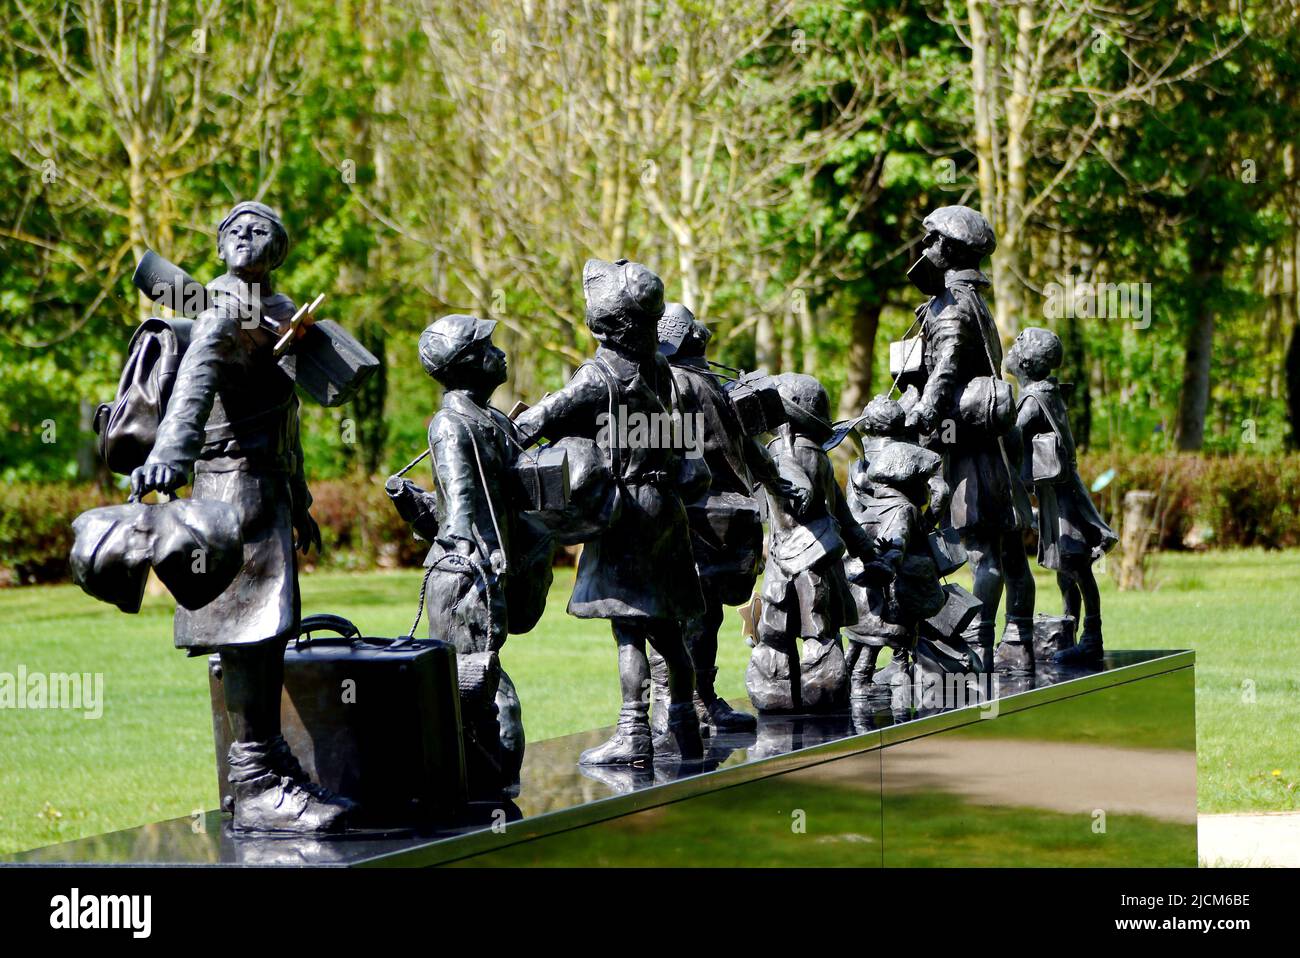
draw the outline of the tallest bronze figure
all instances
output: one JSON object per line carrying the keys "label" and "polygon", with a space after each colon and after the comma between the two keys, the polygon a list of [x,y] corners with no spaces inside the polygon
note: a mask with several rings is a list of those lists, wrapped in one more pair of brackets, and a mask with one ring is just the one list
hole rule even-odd
{"label": "tallest bronze figure", "polygon": [[209,308],[198,315],[150,455],[130,476],[135,499],[152,490],[170,493],[193,479],[192,499],[225,502],[237,511],[243,542],[243,566],[231,584],[213,601],[196,610],[176,609],[175,644],[193,655],[219,652],[234,741],[229,755],[236,830],[310,832],[342,829],[353,804],[311,782],[281,736],[280,715],[284,644],[298,631],[300,612],[296,548],[305,551],[321,537],[309,510],[312,501],[305,479],[294,382],[276,362],[275,347],[296,309],[291,299],[273,290],[272,275],[288,253],[288,235],[277,213],[261,203],[243,202],[234,206],[218,227],[218,252],[227,272],[208,285]]}

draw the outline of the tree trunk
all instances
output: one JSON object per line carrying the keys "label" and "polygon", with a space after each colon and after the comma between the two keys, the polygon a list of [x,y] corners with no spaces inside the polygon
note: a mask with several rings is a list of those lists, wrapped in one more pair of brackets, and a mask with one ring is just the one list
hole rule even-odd
{"label": "tree trunk", "polygon": [[881,301],[876,295],[859,299],[851,320],[851,333],[848,352],[846,382],[840,405],[840,416],[846,418],[858,415],[872,396],[872,379],[874,359],[874,347],[878,329],[881,310]]}
{"label": "tree trunk", "polygon": [[801,306],[798,316],[800,333],[802,372],[807,375],[815,376],[818,371],[818,357],[813,314],[811,308],[805,300]]}
{"label": "tree trunk", "polygon": [[759,314],[756,325],[755,342],[755,368],[761,370],[776,371],[777,355],[775,331],[770,312],[765,311]]}
{"label": "tree trunk", "polygon": [[1290,432],[1287,442],[1289,449],[1300,449],[1300,318],[1291,329],[1290,339],[1285,359],[1285,375],[1287,404]]}
{"label": "tree trunk", "polygon": [[1123,519],[1121,527],[1120,557],[1121,561],[1118,578],[1118,588],[1125,591],[1145,588],[1146,558],[1154,538],[1157,493],[1151,491],[1133,490],[1125,494],[1123,502]]}
{"label": "tree trunk", "polygon": [[1194,296],[1195,312],[1185,343],[1185,357],[1177,420],[1177,447],[1184,451],[1199,451],[1203,446],[1211,383],[1210,376],[1215,324],[1215,300],[1210,294],[1220,281],[1220,267],[1214,257],[1193,251],[1191,266],[1199,295]]}
{"label": "tree trunk", "polygon": [[1089,446],[1091,429],[1091,404],[1090,379],[1086,353],[1078,319],[1072,315],[1061,319],[1061,337],[1063,345],[1064,359],[1062,370],[1062,380],[1073,384],[1074,389],[1068,398],[1071,430],[1077,448],[1084,450]]}

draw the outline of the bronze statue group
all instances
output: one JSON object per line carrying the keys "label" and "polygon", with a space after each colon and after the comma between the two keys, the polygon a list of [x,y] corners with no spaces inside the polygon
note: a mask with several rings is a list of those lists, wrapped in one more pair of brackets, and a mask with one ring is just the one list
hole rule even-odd
{"label": "bronze statue group", "polygon": [[[1018,402],[1003,374],[1002,344],[982,294],[989,282],[979,268],[996,241],[983,215],[954,205],[927,216],[921,254],[908,276],[925,297],[893,386],[848,423],[832,423],[827,392],[813,376],[741,374],[706,359],[710,331],[678,303],[665,303],[663,282],[643,264],[589,260],[582,273],[586,323],[598,346],[562,388],[507,416],[490,402],[507,375],[507,356],[491,341],[495,321],[457,314],[434,321],[418,338],[419,361],[443,392],[428,432],[432,489],[395,476],[386,487],[415,534],[429,543],[424,576],[430,635],[455,644],[467,769],[476,791],[508,795],[517,790],[525,742],[519,697],[498,656],[507,637],[533,629],[545,606],[555,552],[561,545],[582,543],[568,614],[609,620],[616,646],[622,702],[612,738],[580,755],[584,767],[700,761],[706,737],[753,731],[757,722],[717,694],[719,632],[727,605],[748,607],[753,646],[744,682],[759,713],[835,712],[938,675],[1027,674],[1035,666],[1034,587],[1024,541],[1037,513],[1038,562],[1056,573],[1076,638],[1055,657],[1057,666],[1096,667],[1102,658],[1101,619],[1092,562],[1116,542],[1079,478],[1062,389],[1051,374],[1063,361],[1060,340],[1046,329],[1025,329],[1006,356],[1005,367],[1020,383]],[[272,209],[242,202],[221,222],[217,247],[228,272],[208,286],[214,301],[195,323],[147,460],[131,472],[132,497],[172,492],[193,478],[193,499],[223,502],[238,516],[244,563],[220,596],[197,609],[177,609],[175,643],[193,654],[220,653],[233,736],[230,759],[236,829],[266,832],[335,831],[345,826],[353,803],[312,783],[286,745],[279,726],[283,654],[301,619],[295,551],[319,542],[304,476],[293,385],[274,349],[293,305],[270,285],[289,245],[285,228]],[[622,442],[607,417],[634,413],[697,418],[703,425],[702,456],[654,442]],[[854,433],[863,448],[841,488],[828,451]],[[973,594],[943,581],[964,560],[972,565]],[[995,650],[995,616],[1005,590],[1007,623]],[[270,322],[239,322],[252,306]]]}

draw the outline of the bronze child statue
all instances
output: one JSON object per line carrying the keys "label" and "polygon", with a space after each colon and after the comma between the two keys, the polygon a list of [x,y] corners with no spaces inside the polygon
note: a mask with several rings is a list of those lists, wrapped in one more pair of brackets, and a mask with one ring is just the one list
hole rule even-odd
{"label": "bronze child statue", "polygon": [[[700,498],[687,504],[693,554],[705,602],[704,614],[684,624],[696,680],[695,706],[703,728],[711,733],[753,731],[757,724],[753,715],[735,710],[716,693],[718,634],[724,618],[724,605],[741,605],[750,600],[763,560],[762,506],[753,496],[758,485],[785,499],[797,494],[793,486],[781,478],[765,448],[753,437],[746,435],[719,378],[704,359],[711,332],[681,303],[669,303],[659,324],[659,347],[671,366],[678,411],[684,416],[698,416],[702,426],[702,453],[712,480]],[[652,722],[666,721],[667,669],[661,658],[652,655],[654,685]]]}
{"label": "bronze child statue", "polygon": [[1038,561],[1042,567],[1056,571],[1065,613],[1078,624],[1082,610],[1082,627],[1077,644],[1056,654],[1055,662],[1068,665],[1093,665],[1101,662],[1103,650],[1099,592],[1091,563],[1114,547],[1118,538],[1098,512],[1077,471],[1075,446],[1060,385],[1050,373],[1061,365],[1064,353],[1059,338],[1048,329],[1028,328],[1019,334],[1007,356],[1008,369],[1021,383],[1017,420],[1024,450],[1023,471],[1025,482],[1032,482],[1038,502]]}
{"label": "bronze child statue", "polygon": [[[1015,422],[1009,386],[1001,381],[1002,350],[996,328],[981,291],[990,284],[978,265],[996,247],[992,227],[979,212],[960,205],[938,208],[924,219],[923,253],[909,271],[909,280],[931,298],[917,310],[921,325],[924,386],[921,398],[907,415],[907,426],[933,438],[923,444],[943,449],[946,479],[951,490],[947,521],[960,537],[973,569],[975,594],[984,605],[964,634],[976,670],[1032,671],[1034,586],[1021,536],[1032,520],[1032,510],[1014,458],[1019,451],[1008,435]],[[1003,639],[993,663],[994,632],[1005,579],[1007,616]]]}
{"label": "bronze child statue", "polygon": [[296,308],[286,295],[273,292],[272,273],[285,259],[289,237],[278,215],[260,202],[236,204],[218,227],[218,252],[228,271],[207,286],[212,305],[197,318],[149,458],[130,475],[135,499],[153,490],[169,494],[193,479],[192,499],[227,502],[238,512],[243,540],[243,566],[228,589],[194,612],[178,606],[174,626],[175,644],[193,655],[219,652],[234,740],[230,750],[230,778],[235,801],[233,827],[240,831],[323,832],[345,828],[352,803],[312,783],[281,736],[280,715],[284,644],[299,631],[300,605],[295,550],[321,544],[319,531],[308,511],[312,501],[305,479],[294,382],[276,363],[273,347]]}
{"label": "bronze child statue", "polygon": [[[876,559],[872,542],[854,520],[822,444],[832,436],[827,392],[814,377],[786,372],[774,378],[789,417],[768,447],[782,478],[803,492],[789,500],[768,493],[770,525],[769,554],[761,591],[762,611],[755,628],[756,640],[745,679],[752,703],[762,712],[811,712],[836,710],[846,702],[849,683],[839,629],[857,624],[856,606],[841,562],[846,550],[866,564]],[[803,639],[802,653],[795,644]]]}
{"label": "bronze child statue", "polygon": [[506,380],[506,355],[490,340],[496,321],[451,314],[428,326],[419,337],[419,358],[427,374],[443,386],[442,406],[432,419],[428,435],[436,492],[431,496],[410,483],[411,494],[433,504],[414,525],[417,533],[432,542],[425,563],[430,635],[451,642],[457,650],[468,781],[472,793],[482,796],[517,793],[524,748],[524,733],[518,696],[509,675],[501,668],[498,654],[508,635],[532,628],[541,613],[551,579],[550,564],[555,544],[547,529],[519,510],[510,477],[522,450],[511,420],[489,403],[492,392]]}
{"label": "bronze child statue", "polygon": [[[542,438],[579,437],[596,441],[614,481],[614,498],[607,527],[584,545],[568,610],[576,618],[609,618],[617,645],[622,701],[617,728],[611,740],[582,754],[581,765],[641,765],[655,757],[700,760],[704,751],[693,700],[694,675],[681,624],[704,615],[704,604],[691,550],[689,527],[681,493],[685,472],[679,451],[662,443],[623,441],[623,431],[604,417],[623,421],[633,416],[654,421],[668,416],[672,406],[672,376],[666,360],[658,351],[657,325],[664,309],[662,280],[641,263],[588,260],[583,273],[587,325],[599,344],[594,357],[581,365],[564,387],[517,416],[516,424],[525,447]],[[667,661],[670,705],[667,726],[653,738],[648,720],[650,680],[647,643]],[[694,470],[707,484],[707,468]]]}
{"label": "bronze child statue", "polygon": [[[865,456],[852,469],[848,499],[850,510],[866,534],[877,542],[878,559],[865,565],[850,557],[845,563],[860,620],[847,630],[849,641],[850,695],[854,701],[867,698],[874,687],[911,683],[910,660],[917,647],[919,623],[941,610],[945,599],[930,548],[929,534],[934,524],[934,513],[923,511],[935,495],[935,484],[943,463],[938,454],[906,440],[904,406],[882,395],[870,401],[860,424],[868,438],[864,446]],[[876,672],[880,651],[887,646],[894,654],[887,671]]]}

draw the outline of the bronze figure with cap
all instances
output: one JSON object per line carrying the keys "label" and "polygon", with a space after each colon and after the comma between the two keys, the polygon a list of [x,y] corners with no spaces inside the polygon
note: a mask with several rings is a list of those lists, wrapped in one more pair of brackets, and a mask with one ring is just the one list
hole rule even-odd
{"label": "bronze figure with cap", "polygon": [[1022,479],[1033,486],[1038,503],[1038,563],[1055,572],[1063,601],[1063,617],[1080,628],[1077,644],[1057,652],[1053,661],[1065,665],[1099,665],[1103,658],[1103,645],[1100,596],[1091,564],[1115,546],[1119,538],[1100,515],[1078,473],[1075,445],[1062,386],[1052,374],[1062,363],[1063,351],[1060,339],[1048,329],[1030,328],[1021,331],[1008,353],[1007,368],[1021,383],[1017,421],[1024,448]]}
{"label": "bronze figure with cap", "polygon": [[767,493],[770,522],[769,554],[761,589],[762,608],[745,682],[754,706],[764,712],[833,712],[848,701],[849,682],[840,629],[857,623],[857,609],[846,578],[843,561],[846,552],[869,565],[876,559],[875,544],[862,530],[850,512],[824,446],[835,432],[829,420],[829,399],[823,386],[813,376],[786,372],[774,377],[788,417],[767,447],[783,479],[801,492],[791,498]]}
{"label": "bronze figure with cap", "polygon": [[405,479],[401,490],[390,479],[389,494],[402,493],[431,502],[432,509],[414,510],[413,529],[431,543],[425,562],[430,634],[456,646],[468,779],[472,794],[484,798],[517,794],[524,747],[521,705],[513,682],[500,665],[499,652],[509,634],[530,630],[541,614],[551,579],[554,537],[536,518],[524,513],[510,481],[523,451],[513,423],[490,403],[491,393],[507,379],[506,354],[490,340],[497,322],[464,315],[443,316],[424,330],[417,345],[424,370],[444,388],[440,407],[427,431],[436,490],[430,495]]}
{"label": "bronze figure with cap", "polygon": [[[925,218],[922,253],[907,275],[928,300],[916,309],[921,328],[924,387],[919,400],[907,414],[907,426],[925,436],[927,445],[942,451],[950,494],[948,521],[960,536],[973,568],[975,593],[983,608],[963,633],[974,670],[1032,671],[1034,585],[1020,536],[1033,520],[1029,499],[1019,473],[1019,449],[1014,432],[1014,403],[1009,385],[1001,378],[1002,350],[996,326],[982,295],[989,282],[978,266],[996,247],[992,228],[980,213],[962,205],[939,208]],[[996,616],[1006,581],[1007,623],[995,662],[993,652]]]}
{"label": "bronze figure with cap", "polygon": [[[754,496],[760,487],[786,500],[806,494],[781,477],[765,447],[745,430],[718,373],[704,357],[711,333],[683,303],[668,303],[658,326],[659,349],[671,365],[676,404],[681,415],[697,417],[701,426],[702,455],[709,468],[710,484],[696,500],[686,503],[694,558],[705,602],[704,614],[684,623],[696,681],[695,706],[703,730],[712,733],[753,731],[757,724],[753,715],[733,709],[716,691],[718,639],[726,605],[741,605],[749,601],[763,564],[762,502]],[[654,677],[652,723],[657,727],[667,723],[667,668],[661,657],[651,654]]]}

